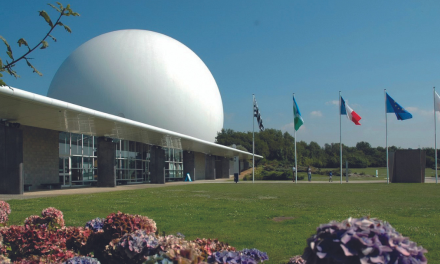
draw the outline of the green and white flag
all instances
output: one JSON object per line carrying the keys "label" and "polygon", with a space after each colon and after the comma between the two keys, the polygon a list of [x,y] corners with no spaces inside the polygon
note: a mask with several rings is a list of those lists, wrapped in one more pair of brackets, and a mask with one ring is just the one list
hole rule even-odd
{"label": "green and white flag", "polygon": [[293,106],[294,122],[294,126],[296,131],[298,131],[298,130],[304,122],[303,117],[302,119],[301,114],[297,104],[293,95]]}

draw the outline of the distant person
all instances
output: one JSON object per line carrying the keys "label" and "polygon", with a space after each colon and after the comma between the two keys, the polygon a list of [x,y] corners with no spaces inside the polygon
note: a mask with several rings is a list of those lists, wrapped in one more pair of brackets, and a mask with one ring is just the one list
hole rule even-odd
{"label": "distant person", "polygon": [[295,181],[296,169],[296,168],[294,165],[292,169],[293,169],[293,181]]}
{"label": "distant person", "polygon": [[332,182],[332,171],[330,171],[329,174],[329,182]]}
{"label": "distant person", "polygon": [[311,182],[311,176],[312,178],[311,172],[311,168],[312,167],[308,166],[307,171],[308,177],[308,181]]}

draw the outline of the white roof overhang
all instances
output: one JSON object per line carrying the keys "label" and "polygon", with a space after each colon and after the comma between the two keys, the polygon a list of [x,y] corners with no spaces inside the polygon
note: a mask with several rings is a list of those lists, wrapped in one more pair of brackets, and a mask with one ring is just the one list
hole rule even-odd
{"label": "white roof overhang", "polygon": [[[60,131],[128,140],[154,145],[204,153],[210,155],[230,158],[238,155],[240,159],[252,159],[252,153],[239,150],[192,137],[113,115],[36,94],[24,91],[16,88],[0,86],[0,118],[11,123],[17,123],[28,126]],[[258,158],[264,158],[259,155],[254,155]]]}

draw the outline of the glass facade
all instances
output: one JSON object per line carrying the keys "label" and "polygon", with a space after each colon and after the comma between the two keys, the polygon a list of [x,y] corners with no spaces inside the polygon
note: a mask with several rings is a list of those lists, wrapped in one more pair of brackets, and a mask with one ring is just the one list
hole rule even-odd
{"label": "glass facade", "polygon": [[64,187],[75,186],[82,186],[80,185],[88,186],[93,185],[97,180],[97,137],[85,135],[63,132],[59,132],[59,181]]}
{"label": "glass facade", "polygon": [[182,180],[183,178],[183,153],[181,149],[165,148],[164,147],[165,153],[165,180],[168,181]]}
{"label": "glass facade", "polygon": [[118,184],[137,183],[146,183],[150,182],[149,164],[150,160],[150,145],[142,143],[131,141],[121,140],[116,143],[116,180]]}
{"label": "glass facade", "polygon": [[[88,186],[93,185],[97,182],[98,174],[97,137],[79,134],[59,132],[59,181],[63,187],[80,186]],[[147,183],[151,182],[150,173],[150,154],[151,146],[147,144],[125,140],[119,140],[115,145],[116,157],[115,161],[116,171],[116,184],[143,183]],[[181,149],[165,148],[165,181],[172,181],[183,180],[183,153]]]}

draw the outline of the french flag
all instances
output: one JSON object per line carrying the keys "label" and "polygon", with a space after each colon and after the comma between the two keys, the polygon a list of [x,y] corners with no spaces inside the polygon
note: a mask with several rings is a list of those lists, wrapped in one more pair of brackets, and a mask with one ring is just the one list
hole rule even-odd
{"label": "french flag", "polygon": [[340,99],[340,114],[342,115],[346,115],[348,119],[355,123],[357,125],[362,125],[358,122],[361,120],[361,117],[350,107],[346,104],[344,99],[341,96]]}

